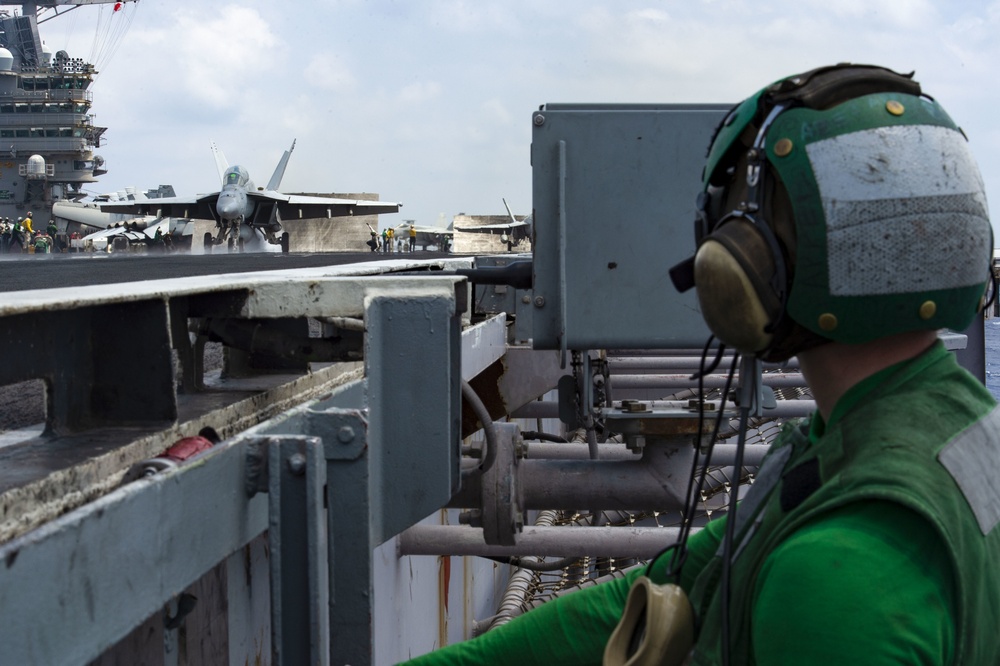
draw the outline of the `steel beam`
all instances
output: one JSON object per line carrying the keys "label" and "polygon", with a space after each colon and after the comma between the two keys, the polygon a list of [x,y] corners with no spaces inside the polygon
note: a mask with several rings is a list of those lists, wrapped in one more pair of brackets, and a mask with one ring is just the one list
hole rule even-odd
{"label": "steel beam", "polygon": [[248,499],[244,491],[244,451],[233,442],[209,450],[186,465],[131,483],[36,530],[0,546],[0,642],[4,664],[87,664],[222,560],[267,529],[267,500],[262,496]]}
{"label": "steel beam", "polygon": [[270,561],[272,650],[275,666],[320,665],[329,664],[327,535],[325,508],[326,465],[321,441],[316,437],[295,436],[267,438]]}

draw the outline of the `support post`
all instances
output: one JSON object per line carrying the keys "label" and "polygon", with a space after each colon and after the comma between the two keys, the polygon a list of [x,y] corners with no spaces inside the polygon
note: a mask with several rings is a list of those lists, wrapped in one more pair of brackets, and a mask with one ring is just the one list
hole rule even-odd
{"label": "support post", "polygon": [[324,509],[326,470],[322,444],[318,438],[302,436],[272,437],[268,443],[268,474],[272,638],[273,657],[275,666],[288,666],[302,664],[323,665],[329,663],[327,568],[327,544]]}

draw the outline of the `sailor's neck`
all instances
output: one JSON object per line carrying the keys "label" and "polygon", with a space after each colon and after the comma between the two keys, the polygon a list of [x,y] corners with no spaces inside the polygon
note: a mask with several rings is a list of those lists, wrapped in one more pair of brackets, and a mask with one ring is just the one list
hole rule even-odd
{"label": "sailor's neck", "polygon": [[818,408],[824,419],[828,420],[838,400],[852,387],[866,378],[897,363],[916,357],[928,349],[937,339],[936,331],[914,331],[895,335],[860,344],[829,343],[801,352],[798,357],[803,375],[810,388]]}

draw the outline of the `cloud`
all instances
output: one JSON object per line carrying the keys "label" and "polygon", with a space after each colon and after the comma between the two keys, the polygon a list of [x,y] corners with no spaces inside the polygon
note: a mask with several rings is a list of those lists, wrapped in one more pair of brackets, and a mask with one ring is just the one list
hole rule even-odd
{"label": "cloud", "polygon": [[145,62],[145,70],[157,78],[157,85],[161,90],[172,91],[163,98],[183,99],[195,114],[201,106],[220,111],[237,108],[253,95],[253,86],[247,83],[273,75],[284,55],[285,47],[257,10],[230,4],[215,8],[209,12],[184,8],[172,11],[153,27],[130,34],[131,52],[140,54]]}
{"label": "cloud", "polygon": [[420,104],[437,98],[441,95],[442,89],[442,85],[436,81],[428,81],[426,82],[418,82],[407,85],[402,88],[398,95],[399,102],[407,104]]}
{"label": "cloud", "polygon": [[873,3],[869,0],[838,0],[834,3],[827,0],[802,0],[801,9],[809,13],[818,13],[830,16],[832,20],[845,21],[869,28],[911,29],[934,22],[938,17],[938,13],[933,3],[926,0],[894,0],[890,2]]}
{"label": "cloud", "polygon": [[490,124],[500,126],[509,125],[515,120],[506,105],[502,100],[496,99],[485,100],[481,105],[484,120]]}
{"label": "cloud", "polygon": [[516,10],[516,6],[511,6],[505,3],[484,2],[480,0],[437,0],[431,4],[428,13],[428,21],[437,28],[450,32],[467,33],[485,31],[506,32],[517,24],[513,14]]}
{"label": "cloud", "polygon": [[343,59],[337,55],[329,52],[322,52],[312,55],[303,72],[306,81],[316,88],[340,93],[349,92],[355,88],[357,83],[349,67]]}

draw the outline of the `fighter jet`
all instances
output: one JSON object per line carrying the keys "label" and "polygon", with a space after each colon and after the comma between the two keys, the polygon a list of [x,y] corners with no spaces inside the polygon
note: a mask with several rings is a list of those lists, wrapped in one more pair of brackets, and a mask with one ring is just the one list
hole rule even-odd
{"label": "fighter jet", "polygon": [[242,249],[247,242],[262,240],[271,245],[280,245],[283,251],[288,252],[287,232],[283,233],[282,221],[317,218],[328,218],[357,215],[368,215],[398,212],[401,204],[395,203],[283,194],[278,191],[289,158],[295,146],[294,142],[282,156],[266,187],[257,188],[244,167],[237,165],[230,166],[222,153],[213,142],[211,146],[223,184],[220,191],[189,198],[180,197],[143,201],[101,203],[102,211],[169,217],[207,219],[216,221],[216,234],[206,233],[206,244],[218,245],[228,243],[229,250]]}
{"label": "fighter jet", "polygon": [[411,226],[416,232],[415,244],[425,249],[432,244],[439,248],[450,246],[454,232],[450,224],[447,228],[414,224],[415,220],[405,220],[404,222],[394,227],[395,238],[402,240],[405,248],[409,249],[409,233]]}
{"label": "fighter jet", "polygon": [[508,251],[519,245],[523,239],[533,239],[533,215],[529,215],[521,220],[517,220],[505,199],[502,200],[510,218],[510,223],[481,225],[470,227],[455,227],[455,231],[479,233],[501,234],[501,242],[506,243]]}

